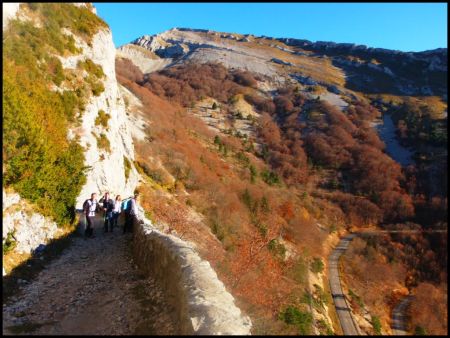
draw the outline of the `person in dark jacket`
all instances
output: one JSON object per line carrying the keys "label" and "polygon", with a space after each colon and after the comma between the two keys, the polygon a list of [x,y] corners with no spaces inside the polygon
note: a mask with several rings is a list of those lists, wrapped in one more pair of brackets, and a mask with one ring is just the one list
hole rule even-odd
{"label": "person in dark jacket", "polygon": [[104,232],[108,232],[108,225],[109,223],[110,231],[113,232],[113,218],[114,202],[109,196],[109,192],[106,192],[104,196],[101,198],[99,202],[103,210],[104,214]]}

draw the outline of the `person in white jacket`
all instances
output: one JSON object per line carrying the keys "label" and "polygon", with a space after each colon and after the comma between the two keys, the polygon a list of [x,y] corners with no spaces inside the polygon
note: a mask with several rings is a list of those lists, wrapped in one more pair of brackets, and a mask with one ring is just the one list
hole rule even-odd
{"label": "person in white jacket", "polygon": [[86,223],[85,236],[91,238],[95,237],[93,233],[93,226],[94,220],[96,213],[99,209],[99,205],[96,199],[96,193],[92,193],[91,198],[86,200],[83,205],[83,210],[85,214],[86,218]]}
{"label": "person in white jacket", "polygon": [[112,220],[113,227],[117,227],[118,225],[118,219],[120,215],[121,211],[122,199],[120,195],[117,195],[115,199],[113,213],[113,222]]}

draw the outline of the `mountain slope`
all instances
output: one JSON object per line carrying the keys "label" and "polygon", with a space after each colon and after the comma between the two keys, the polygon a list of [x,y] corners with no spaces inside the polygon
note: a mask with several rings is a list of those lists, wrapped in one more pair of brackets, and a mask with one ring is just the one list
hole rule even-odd
{"label": "mountain slope", "polygon": [[[201,253],[215,266],[222,279],[251,315],[257,333],[299,333],[339,331],[332,309],[326,303],[327,275],[308,272],[309,264],[326,260],[331,243],[336,243],[336,229],[339,233],[355,228],[379,226],[384,228],[417,226],[422,227],[446,226],[446,192],[438,187],[446,186],[447,148],[443,142],[446,132],[446,49],[412,54],[343,44],[301,42],[290,39],[280,39],[180,28],[152,36],[143,36],[119,48],[116,65],[119,82],[134,94],[129,99],[140,102],[135,111],[141,141],[136,142],[137,164],[144,177],[143,191],[148,202],[144,205],[155,219],[166,224],[166,228],[197,243]],[[393,277],[384,290],[392,290],[406,282],[402,271],[407,271],[411,290],[419,283],[430,279],[439,284],[444,267],[438,260],[445,252],[445,242],[433,248],[434,238],[424,234],[422,239],[410,245],[411,254],[401,255],[393,249],[406,239],[392,236],[386,241],[367,241],[366,256],[378,242],[384,247],[375,258],[377,266]],[[380,318],[384,332],[390,332],[390,296],[383,301],[367,296],[367,307],[356,314],[366,333],[373,334],[372,322],[363,316],[366,310]],[[402,167],[390,148],[393,141],[399,147],[411,147],[414,153],[412,166]],[[376,126],[389,118],[393,120],[392,129],[398,126],[399,136],[391,141],[380,139]],[[412,262],[413,252],[432,250],[433,263],[422,259],[418,270]],[[383,282],[383,274],[372,275],[374,296]],[[301,323],[293,324],[287,318],[293,313],[300,313]],[[394,259],[401,261],[401,267],[386,267],[384,262]],[[308,308],[308,296],[322,304]],[[311,326],[307,313],[314,313],[316,325]],[[359,295],[361,291],[359,281],[351,280]],[[436,176],[442,178],[444,184],[435,182]],[[353,291],[345,289],[350,300]],[[358,279],[371,274],[366,270]]]}

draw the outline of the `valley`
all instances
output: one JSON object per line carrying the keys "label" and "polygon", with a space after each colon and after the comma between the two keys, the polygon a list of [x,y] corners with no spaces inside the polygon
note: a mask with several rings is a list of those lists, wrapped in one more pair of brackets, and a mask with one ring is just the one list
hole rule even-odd
{"label": "valley", "polygon": [[[185,289],[195,295],[179,308],[173,297],[174,285],[133,264],[150,256],[142,253],[143,243],[154,249],[160,245],[114,234],[98,236],[93,246],[80,236],[55,261],[27,283],[3,308],[5,333],[174,334],[180,323],[173,323],[173,313],[186,317],[186,332],[221,332],[218,318],[235,321],[237,331],[260,335],[343,335],[447,334],[447,184],[447,48],[421,52],[404,52],[357,45],[232,33],[190,28],[173,28],[155,35],[141,35],[116,49],[108,25],[98,17],[92,4],[76,6],[69,4],[21,4],[4,30],[4,166],[4,196],[11,200],[14,192],[27,201],[27,209],[14,201],[3,207],[7,226],[3,236],[4,260],[8,260],[7,274],[14,272],[13,261],[23,268],[25,254],[35,256],[20,241],[25,237],[30,248],[43,241],[24,230],[25,215],[45,217],[41,232],[46,232],[47,218],[68,232],[79,229],[75,216],[90,193],[107,191],[127,197],[138,192],[143,222],[162,235],[161,244],[177,238],[180,247],[198,254],[199,266],[209,266],[224,293],[219,295],[178,252],[169,252],[161,264],[177,278],[191,276],[201,287]],[[219,308],[208,308],[223,299],[233,305],[229,313]],[[103,267],[101,253],[118,250]],[[95,257],[89,266],[85,261],[87,255]],[[106,318],[110,313],[114,318],[114,326]]]}

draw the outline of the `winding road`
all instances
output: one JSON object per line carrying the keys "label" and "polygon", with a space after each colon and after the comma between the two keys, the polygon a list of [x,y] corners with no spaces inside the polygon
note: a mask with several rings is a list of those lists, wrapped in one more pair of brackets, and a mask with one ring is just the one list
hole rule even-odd
{"label": "winding road", "polygon": [[[373,235],[380,235],[390,233],[420,233],[424,232],[439,233],[447,233],[447,230],[439,229],[430,229],[426,230],[381,230],[363,231],[356,233],[349,234],[342,238],[336,247],[332,252],[328,259],[328,263],[330,286],[332,296],[341,326],[344,335],[360,335],[358,326],[355,321],[351,313],[351,310],[345,298],[340,281],[339,270],[338,266],[340,256],[345,252],[351,242],[356,236]],[[405,311],[412,299],[412,296],[408,296],[403,299],[396,307],[393,312],[392,321],[392,329],[394,335],[407,335],[405,319]]]}
{"label": "winding road", "polygon": [[132,243],[132,233],[122,234],[122,229],[117,229],[113,232],[103,233],[101,220],[97,219],[94,226],[96,238],[86,239],[82,236],[74,236],[71,245],[57,258],[52,261],[32,280],[25,281],[19,291],[3,304],[3,334],[36,334],[69,335],[75,334],[90,335],[117,335],[150,334],[167,335],[176,334],[172,315],[173,309],[166,303],[164,293],[156,281],[144,275],[134,266],[131,249]]}
{"label": "winding road", "polygon": [[406,309],[409,305],[413,297],[413,296],[410,295],[402,299],[393,310],[391,327],[392,329],[393,335],[408,335],[405,319],[406,315],[405,312]]}
{"label": "winding road", "polygon": [[339,259],[348,247],[350,243],[357,234],[351,234],[342,238],[329,257],[328,261],[328,265],[330,285],[330,289],[342,330],[344,335],[359,335],[359,329],[352,316],[350,308],[345,298],[340,281],[339,272]]}

